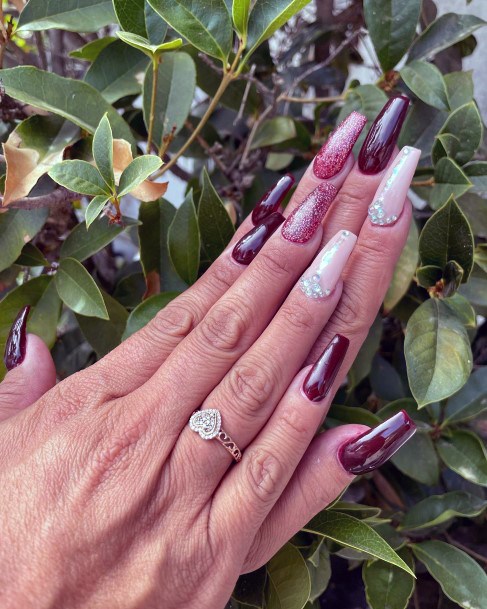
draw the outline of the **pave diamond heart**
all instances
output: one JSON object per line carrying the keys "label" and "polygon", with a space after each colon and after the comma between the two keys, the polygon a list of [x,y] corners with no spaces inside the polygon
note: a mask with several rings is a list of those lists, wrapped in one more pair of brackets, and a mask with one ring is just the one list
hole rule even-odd
{"label": "pave diamond heart", "polygon": [[215,438],[220,431],[221,425],[221,415],[219,411],[215,409],[207,409],[194,412],[189,421],[189,425],[192,430],[198,433],[203,439],[208,440]]}

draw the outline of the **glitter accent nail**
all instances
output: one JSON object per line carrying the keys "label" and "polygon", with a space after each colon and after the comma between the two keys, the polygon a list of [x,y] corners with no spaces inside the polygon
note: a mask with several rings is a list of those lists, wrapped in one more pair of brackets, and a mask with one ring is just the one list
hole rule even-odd
{"label": "glitter accent nail", "polygon": [[322,183],[309,194],[300,205],[291,214],[287,219],[282,228],[282,236],[289,241],[296,243],[305,243],[310,240],[318,228],[336,196],[338,191],[331,183]]}
{"label": "glitter accent nail", "polygon": [[330,179],[341,171],[359,136],[367,121],[367,118],[359,113],[354,111],[333,131],[315,158],[313,168],[315,176],[321,179]]}

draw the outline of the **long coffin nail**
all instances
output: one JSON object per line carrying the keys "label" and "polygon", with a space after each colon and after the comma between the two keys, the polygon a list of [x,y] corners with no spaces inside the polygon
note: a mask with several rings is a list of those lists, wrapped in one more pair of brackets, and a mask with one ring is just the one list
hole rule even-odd
{"label": "long coffin nail", "polygon": [[261,199],[252,212],[252,221],[254,225],[258,224],[272,213],[277,212],[285,197],[296,181],[293,176],[289,174],[287,174],[280,179]]}
{"label": "long coffin nail", "polygon": [[266,242],[283,222],[285,219],[282,214],[276,212],[266,218],[245,235],[240,240],[235,246],[232,253],[234,260],[243,265],[249,265],[253,260]]}
{"label": "long coffin nail", "polygon": [[307,297],[317,299],[329,296],[335,287],[339,279],[357,240],[357,237],[349,231],[344,230],[338,232],[326,245],[303,275],[300,280],[299,284],[302,291]]}
{"label": "long coffin nail", "polygon": [[359,136],[367,121],[367,118],[359,113],[354,111],[333,131],[315,158],[313,168],[315,176],[321,179],[330,179],[341,171]]}
{"label": "long coffin nail", "polygon": [[336,196],[338,191],[331,183],[322,183],[309,194],[299,206],[291,214],[287,219],[282,229],[282,236],[289,241],[296,243],[305,243],[310,240],[318,228]]}
{"label": "long coffin nail", "polygon": [[30,306],[25,306],[19,312],[11,328],[6,344],[4,356],[4,362],[6,367],[9,371],[21,364],[25,358],[26,350],[26,329],[27,321],[30,309]]}
{"label": "long coffin nail", "polygon": [[349,346],[349,340],[345,337],[338,334],[333,338],[324,351],[307,376],[303,384],[303,392],[310,401],[317,402],[323,400],[329,392],[332,386],[344,359]]}
{"label": "long coffin nail", "polygon": [[394,224],[402,213],[406,197],[420,157],[421,151],[418,149],[405,146],[397,156],[393,164],[386,173],[375,195],[373,203],[369,206],[368,213],[370,220],[374,225],[387,226]]}
{"label": "long coffin nail", "polygon": [[416,425],[404,410],[403,410],[376,427],[345,444],[339,449],[338,457],[345,470],[353,474],[362,474],[373,470],[381,466],[393,456],[416,431]]}
{"label": "long coffin nail", "polygon": [[409,107],[409,99],[404,96],[395,96],[388,101],[383,108],[372,125],[363,144],[358,157],[358,165],[360,170],[364,173],[369,175],[378,173],[386,167],[393,153],[396,144]]}

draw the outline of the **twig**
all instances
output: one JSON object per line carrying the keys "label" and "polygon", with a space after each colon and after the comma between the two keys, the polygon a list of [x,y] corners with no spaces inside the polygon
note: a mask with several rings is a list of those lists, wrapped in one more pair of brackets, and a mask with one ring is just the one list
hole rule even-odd
{"label": "twig", "polygon": [[419,594],[418,595],[417,585],[415,585],[414,588],[413,594],[413,598],[414,608],[416,609],[420,609]]}
{"label": "twig", "polygon": [[155,113],[157,94],[158,85],[159,67],[159,59],[155,57],[152,60],[153,78],[151,100],[150,113],[148,133],[147,150],[149,154],[152,150],[153,138],[153,133],[155,118]]}
{"label": "twig", "polygon": [[[196,136],[196,140],[205,151],[212,159],[225,176],[228,174],[228,169],[223,163],[219,157],[215,154],[211,147],[201,134]],[[190,121],[186,121],[185,126],[190,132],[194,132],[195,128]]]}
{"label": "twig", "polygon": [[224,73],[224,70],[214,63],[208,56],[203,53],[198,53],[198,57],[202,60],[201,61],[211,68],[217,73],[221,75],[225,74]]}
{"label": "twig", "polygon": [[242,117],[248,98],[252,84],[252,80],[256,67],[255,62],[251,67],[249,74],[251,78],[248,79],[247,82],[238,113],[234,121],[235,126]]}
{"label": "twig", "polygon": [[186,182],[189,182],[192,177],[193,176],[177,164],[176,164],[171,168],[172,173],[182,180]]}
{"label": "twig", "polygon": [[275,104],[271,105],[270,104],[253,124],[248,138],[240,161],[239,168],[242,169],[245,165],[248,156],[250,152],[254,137],[258,129],[262,123],[273,110],[274,110]]}
{"label": "twig", "polygon": [[308,98],[304,97],[297,97],[285,95],[280,96],[280,100],[295,103],[330,103],[339,101],[343,101],[346,95],[342,94],[337,96],[323,97],[312,97]]}
{"label": "twig", "polygon": [[436,183],[434,177],[430,177],[430,178],[423,180],[412,181],[411,186],[418,186],[416,187],[423,186],[432,186]]}
{"label": "twig", "polygon": [[455,546],[462,550],[477,560],[487,565],[487,557],[483,556],[466,546],[455,540],[446,530],[443,534],[447,540],[450,544]]}
{"label": "twig", "polygon": [[10,208],[31,210],[48,207],[53,207],[77,200],[82,196],[78,193],[75,193],[63,187],[61,187],[48,194],[35,197],[26,197],[13,202],[3,209],[5,210]]}
{"label": "twig", "polygon": [[39,56],[41,67],[44,71],[48,69],[48,62],[44,42],[43,37],[41,32],[35,32],[34,36]]}

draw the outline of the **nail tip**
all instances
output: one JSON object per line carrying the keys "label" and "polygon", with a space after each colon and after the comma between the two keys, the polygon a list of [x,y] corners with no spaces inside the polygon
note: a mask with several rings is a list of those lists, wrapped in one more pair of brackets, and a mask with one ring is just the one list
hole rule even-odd
{"label": "nail tip", "polygon": [[11,327],[11,329],[6,342],[4,354],[4,362],[7,369],[9,371],[21,364],[25,358],[26,344],[26,332],[27,320],[31,309],[31,305],[25,305],[18,313]]}

